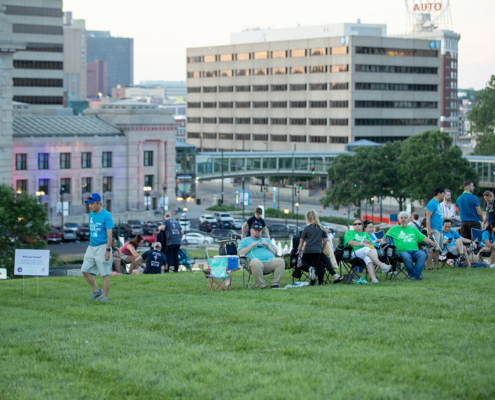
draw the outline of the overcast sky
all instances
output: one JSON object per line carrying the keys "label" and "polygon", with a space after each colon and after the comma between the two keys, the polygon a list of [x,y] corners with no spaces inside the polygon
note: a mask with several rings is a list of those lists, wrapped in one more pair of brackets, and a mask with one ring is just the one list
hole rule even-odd
{"label": "overcast sky", "polygon": [[[403,0],[358,0],[336,1],[306,0],[302,1],[286,0],[253,0],[247,1],[227,0],[137,0],[124,2],[120,0],[64,0],[64,11],[73,11],[73,19],[85,19],[87,29],[110,31],[113,36],[129,37],[134,38],[134,84],[146,80],[185,80],[186,48],[226,44],[230,43],[230,33],[240,31],[248,27],[279,28],[319,25],[332,23],[353,22],[360,18],[362,23],[387,24],[388,35],[406,33],[406,12]],[[454,31],[460,33],[458,87],[481,89],[495,72],[495,0],[450,0],[451,13]]]}

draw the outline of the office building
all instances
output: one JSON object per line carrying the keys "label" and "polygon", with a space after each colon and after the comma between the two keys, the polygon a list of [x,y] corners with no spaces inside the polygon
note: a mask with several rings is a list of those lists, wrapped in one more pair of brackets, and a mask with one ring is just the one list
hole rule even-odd
{"label": "office building", "polygon": [[108,67],[107,63],[100,60],[95,61],[87,64],[87,99],[98,99],[102,96],[105,96],[108,91]]}
{"label": "office building", "polygon": [[66,12],[64,16],[64,63],[63,67],[64,75],[64,91],[67,93],[68,101],[77,101],[86,100],[86,54],[87,50],[86,37],[85,20],[74,20],[71,12]]}
{"label": "office building", "polygon": [[27,43],[25,50],[14,53],[13,89],[14,101],[45,107],[56,106],[62,106],[64,97],[63,80],[63,69],[64,57],[63,50],[64,38],[62,0],[32,0],[28,1],[10,0],[0,0],[0,5],[5,6],[5,14],[9,16],[12,23],[12,35],[14,41]]}
{"label": "office building", "polygon": [[[134,69],[133,56],[134,58],[133,38],[112,37],[108,31],[87,31],[87,62],[91,63],[99,60],[107,63],[108,67],[108,82],[107,87],[109,91],[113,88],[119,85],[128,86],[133,84],[134,74]],[[103,96],[112,95],[108,92],[104,92]]]}
{"label": "office building", "polygon": [[187,48],[187,142],[205,150],[248,150],[309,151],[320,150],[322,146],[331,151],[342,151],[347,143],[365,139],[380,143],[404,139],[426,130],[440,128],[441,59],[439,50],[430,48],[430,40],[386,37],[386,25],[358,24],[338,24],[313,27],[263,31],[257,30],[232,34],[232,45]]}
{"label": "office building", "polygon": [[143,82],[139,85],[132,85],[124,87],[122,84],[112,89],[112,97],[121,99],[130,98],[154,104],[162,104],[177,101],[184,101],[186,97],[186,87],[185,82],[150,81],[148,82]]}

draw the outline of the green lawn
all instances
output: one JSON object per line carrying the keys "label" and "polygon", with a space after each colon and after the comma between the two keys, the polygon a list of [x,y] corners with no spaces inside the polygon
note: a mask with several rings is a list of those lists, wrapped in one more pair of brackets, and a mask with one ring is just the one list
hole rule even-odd
{"label": "green lawn", "polygon": [[[22,280],[0,282],[0,399],[172,399],[339,399],[493,399],[495,395],[495,271],[490,269],[426,271],[424,282],[389,282],[376,285],[338,285],[288,290],[242,290],[242,273],[235,272],[232,292],[211,293],[203,274],[182,273],[153,276],[111,276],[110,303],[89,303],[90,289],[82,277],[40,279],[40,298],[36,297],[36,279],[26,280],[27,297],[22,298]],[[290,283],[287,271],[282,284]]]}

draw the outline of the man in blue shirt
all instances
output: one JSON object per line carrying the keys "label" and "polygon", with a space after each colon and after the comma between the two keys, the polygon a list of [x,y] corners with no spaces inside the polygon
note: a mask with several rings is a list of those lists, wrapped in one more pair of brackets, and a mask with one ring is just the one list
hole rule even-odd
{"label": "man in blue shirt", "polygon": [[[110,213],[102,208],[101,197],[98,193],[92,193],[85,201],[89,206],[91,212],[89,216],[90,238],[90,243],[84,257],[83,264],[81,270],[86,280],[94,290],[93,294],[89,300],[93,301],[101,299],[102,302],[108,302],[108,294],[110,281],[109,278],[113,261],[112,248],[112,230],[114,226]],[[102,286],[103,290],[99,289],[93,277],[98,274],[102,275]]]}
{"label": "man in blue shirt", "polygon": [[464,254],[465,260],[468,268],[471,268],[471,265],[465,244],[471,244],[473,249],[476,249],[476,243],[468,239],[462,238],[456,231],[452,230],[452,221],[449,219],[445,219],[443,222],[443,239],[444,249],[442,253],[443,257],[448,252],[458,257],[460,254]]}
{"label": "man in blue shirt", "polygon": [[166,253],[166,257],[169,263],[169,270],[173,262],[174,268],[174,272],[178,272],[179,268],[179,260],[178,256],[184,233],[180,224],[175,220],[171,218],[170,214],[166,213],[164,223],[167,241]]}
{"label": "man in blue shirt", "polygon": [[263,211],[260,206],[255,209],[255,213],[254,217],[251,217],[243,224],[241,232],[242,238],[247,237],[249,237],[252,224],[255,222],[261,223],[262,226],[265,232],[268,239],[270,239],[269,231],[263,218],[262,217],[262,213]]}
{"label": "man in blue shirt", "polygon": [[[135,260],[140,261],[141,259],[146,260],[146,267],[143,272],[146,274],[159,274],[163,272],[168,269],[167,264],[167,260],[165,256],[161,251],[162,246],[160,242],[156,241],[153,245],[153,250],[149,250],[144,253]],[[136,272],[140,269],[133,270],[133,274],[137,274],[142,272]]]}
{"label": "man in blue shirt", "polygon": [[434,250],[431,257],[429,256],[426,263],[425,270],[428,270],[432,259],[434,262],[434,269],[438,269],[439,255],[440,251],[443,247],[443,237],[442,233],[443,213],[440,203],[444,197],[444,189],[440,187],[434,188],[434,197],[428,203],[426,209],[426,219],[427,233],[428,237],[432,237],[437,244],[437,246]]}
{"label": "man in blue shirt", "polygon": [[258,222],[254,222],[251,227],[250,236],[241,240],[238,247],[238,252],[239,256],[247,256],[248,262],[246,268],[250,270],[259,289],[266,289],[266,284],[262,276],[274,272],[273,280],[271,284],[271,288],[279,288],[281,279],[285,269],[285,261],[280,258],[275,258],[277,251],[270,240],[261,238],[263,226]]}
{"label": "man in blue shirt", "polygon": [[471,228],[481,229],[480,221],[484,220],[481,212],[478,197],[473,195],[474,189],[474,185],[472,181],[466,180],[463,185],[465,192],[457,198],[456,204],[459,210],[461,223],[461,227],[459,232],[462,237],[469,239],[471,239]]}

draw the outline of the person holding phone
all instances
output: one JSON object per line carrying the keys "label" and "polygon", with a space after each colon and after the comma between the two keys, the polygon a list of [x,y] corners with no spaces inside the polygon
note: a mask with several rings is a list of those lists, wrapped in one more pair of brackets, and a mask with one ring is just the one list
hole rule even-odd
{"label": "person holding phone", "polygon": [[471,265],[465,244],[471,244],[474,250],[476,247],[476,243],[468,239],[461,237],[456,231],[452,230],[452,221],[449,219],[445,219],[443,222],[443,244],[444,248],[442,252],[442,256],[444,256],[449,252],[455,256],[459,256],[460,254],[464,254],[465,260],[468,267],[471,268]]}

